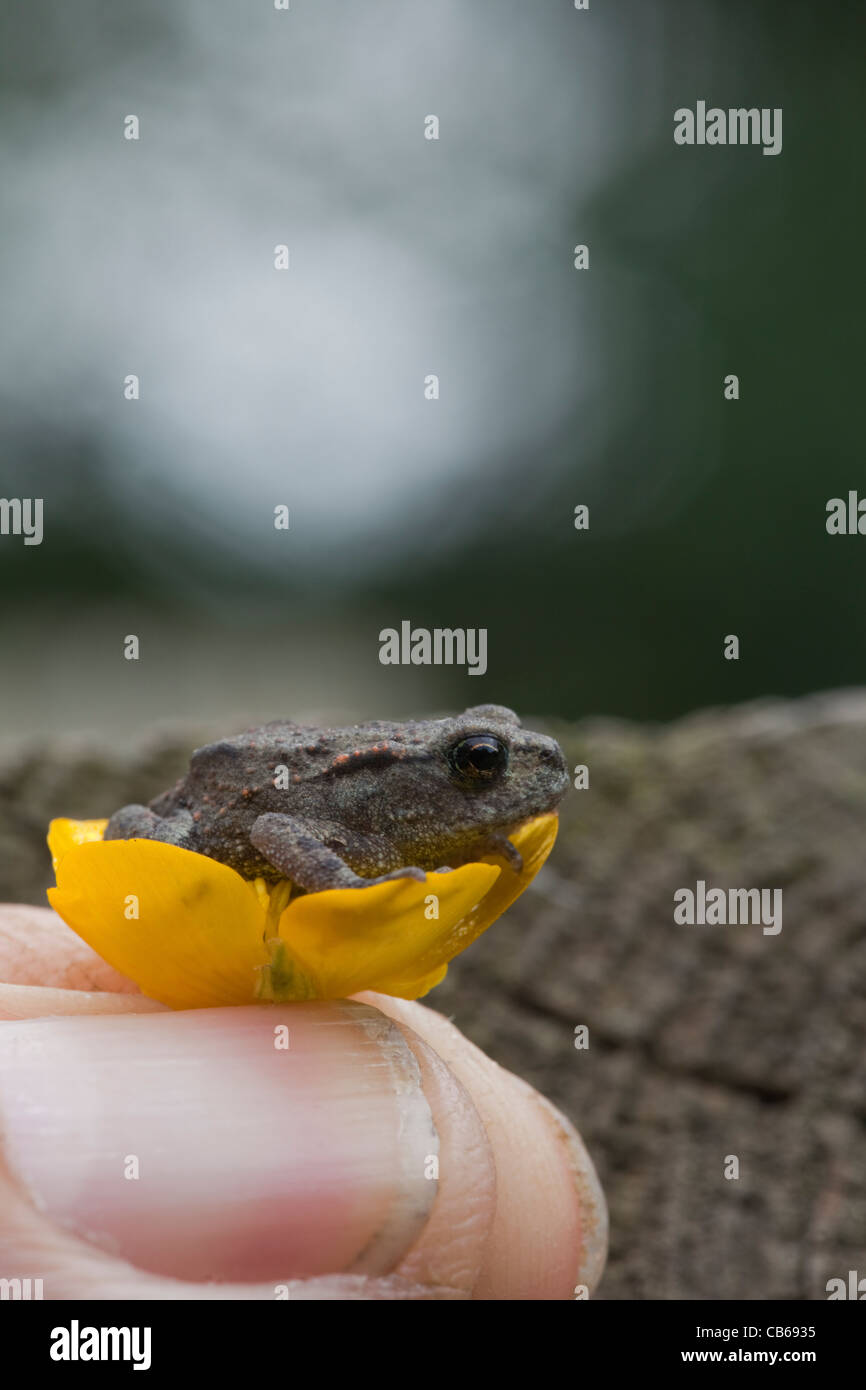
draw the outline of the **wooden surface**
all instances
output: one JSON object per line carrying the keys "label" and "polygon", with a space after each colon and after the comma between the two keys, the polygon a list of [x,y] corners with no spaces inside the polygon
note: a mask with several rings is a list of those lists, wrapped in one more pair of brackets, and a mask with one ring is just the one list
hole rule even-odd
{"label": "wooden surface", "polygon": [[[657,729],[603,721],[548,728],[560,738],[572,764],[589,765],[590,789],[568,793],[553,857],[527,894],[450,970],[448,978],[427,1000],[494,1057],[542,1090],[576,1122],[595,1160],[611,1206],[611,1254],[599,1298],[826,1298],[825,1282],[866,1263],[866,693],[845,693],[703,713]],[[51,877],[43,830],[52,815],[99,816],[131,800],[147,800],[174,780],[206,730],[164,735],[117,759],[104,750],[71,744],[38,751],[7,750],[0,764],[0,898],[40,902]],[[700,879],[710,887],[783,888],[783,930],[765,936],[760,925],[690,926],[674,924],[674,891]],[[574,1028],[588,1025],[590,1048],[575,1050]],[[739,1158],[739,1180],[723,1176],[728,1154]]]}

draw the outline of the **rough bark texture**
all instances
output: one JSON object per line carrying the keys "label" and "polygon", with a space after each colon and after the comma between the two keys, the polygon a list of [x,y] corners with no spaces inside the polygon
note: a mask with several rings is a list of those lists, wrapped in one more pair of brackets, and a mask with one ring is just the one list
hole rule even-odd
{"label": "rough bark texture", "polygon": [[[866,693],[847,693],[702,713],[656,729],[605,720],[551,727],[573,764],[588,764],[591,788],[567,796],[557,848],[533,887],[452,969],[428,1000],[490,1054],[543,1091],[576,1122],[596,1162],[611,1205],[611,1255],[599,1298],[824,1298],[827,1279],[866,1269]],[[122,758],[104,750],[71,746],[7,753],[0,766],[0,896],[39,903],[51,878],[43,831],[51,815],[104,816],[125,802],[148,799],[179,776],[201,731],[166,735]],[[760,925],[690,926],[674,924],[674,891],[702,879],[708,887],[783,888],[783,931],[765,936]],[[739,1157],[739,1180],[723,1176],[728,1154]],[[589,1027],[589,1048],[574,1048],[575,1026]]]}

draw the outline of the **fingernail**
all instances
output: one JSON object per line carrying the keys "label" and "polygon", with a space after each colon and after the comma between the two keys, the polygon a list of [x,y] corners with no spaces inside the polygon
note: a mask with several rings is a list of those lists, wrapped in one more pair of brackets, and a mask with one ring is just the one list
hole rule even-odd
{"label": "fingernail", "polygon": [[196,1280],[281,1280],[331,1273],[387,1274],[401,1260],[427,1222],[437,1187],[427,1176],[439,1143],[414,1056],[397,1027],[374,1009],[350,1000],[292,1006],[214,1009],[154,1015],[75,1017],[8,1023],[0,1033],[0,1126],[9,1170],[49,1219],[145,1270]]}

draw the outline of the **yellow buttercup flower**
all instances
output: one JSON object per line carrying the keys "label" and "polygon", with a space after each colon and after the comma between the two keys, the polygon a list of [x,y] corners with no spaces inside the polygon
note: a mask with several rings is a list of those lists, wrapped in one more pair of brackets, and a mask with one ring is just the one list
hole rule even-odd
{"label": "yellow buttercup flower", "polygon": [[292,884],[246,880],[228,866],[198,853],[152,840],[102,840],[107,820],[52,820],[48,838],[58,885],[47,893],[52,906],[65,922],[110,964],[137,983],[143,994],[177,1009],[343,997],[368,989],[413,1000],[443,980],[449,961],[492,924],[524,890],[546,860],[555,840],[559,818],[549,813],[524,824],[511,838],[524,860],[519,874],[495,855],[444,873],[427,873],[426,881],[396,880],[362,889],[339,889],[291,897]]}

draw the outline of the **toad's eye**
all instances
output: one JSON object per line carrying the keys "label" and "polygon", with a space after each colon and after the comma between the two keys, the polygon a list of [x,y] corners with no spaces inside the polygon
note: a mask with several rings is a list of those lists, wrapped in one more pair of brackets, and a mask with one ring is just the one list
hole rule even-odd
{"label": "toad's eye", "polygon": [[464,779],[481,782],[489,782],[506,770],[508,763],[508,751],[506,745],[498,738],[490,734],[480,734],[463,739],[450,750],[448,756],[451,767]]}

